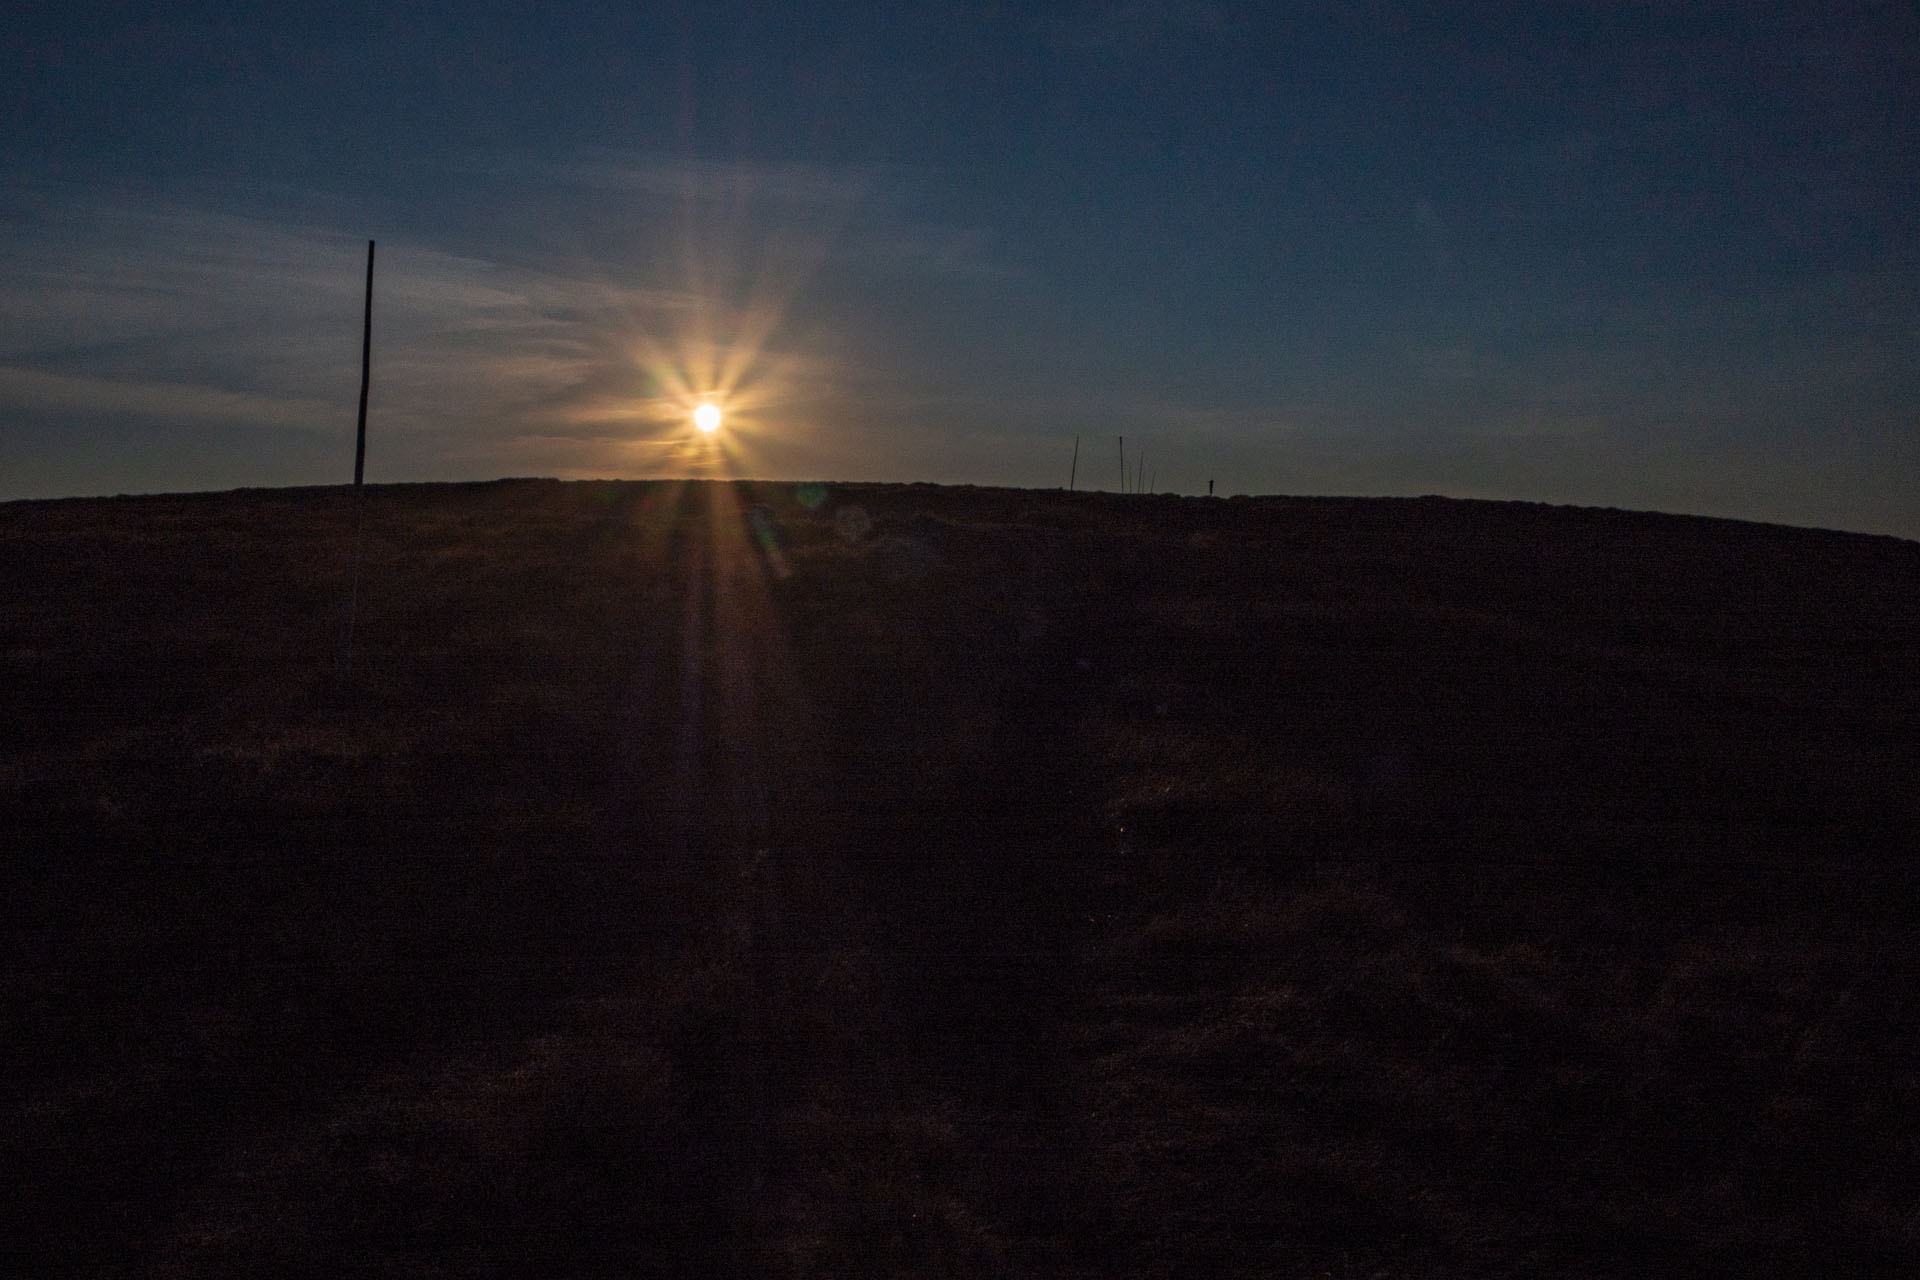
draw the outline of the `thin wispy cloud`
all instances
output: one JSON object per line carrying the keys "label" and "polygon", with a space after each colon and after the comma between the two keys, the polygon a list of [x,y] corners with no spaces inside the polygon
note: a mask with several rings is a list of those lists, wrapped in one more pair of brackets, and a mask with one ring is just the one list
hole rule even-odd
{"label": "thin wispy cloud", "polygon": [[1411,15],[1373,4],[1255,5],[1242,0],[1065,0],[1017,12],[921,5],[857,14],[799,6],[530,8],[381,19],[303,10],[205,25],[157,11],[104,41],[83,6],[31,10],[1,51],[10,124],[0,159],[0,496],[340,479],[354,423],[364,237],[378,237],[370,477],[453,480],[502,474],[660,474],[688,466],[686,419],[701,396],[728,400],[730,465],[756,474],[1053,483],[1077,433],[1147,439],[1176,488],[1215,478],[1231,491],[1464,492],[1739,509],[1773,518],[1920,531],[1908,459],[1920,440],[1914,177],[1920,42],[1898,6],[1857,6],[1811,18],[1790,6],[1577,6],[1524,22],[1467,7]]}
{"label": "thin wispy cloud", "polygon": [[523,163],[502,166],[502,171],[533,169],[553,181],[582,187],[676,201],[745,200],[772,205],[805,208],[842,208],[874,203],[897,196],[901,183],[891,171],[879,166],[828,167],[786,162],[682,159],[603,152],[563,164]]}
{"label": "thin wispy cloud", "polygon": [[[1048,283],[1001,257],[994,229],[941,218],[901,175],[596,156],[546,174],[587,224],[626,228],[565,250],[469,234],[458,249],[401,236],[381,239],[375,314],[373,479],[448,479],[512,473],[577,477],[707,473],[714,461],[687,440],[687,393],[705,384],[752,382],[761,431],[747,469],[756,474],[1054,484],[1076,434],[1091,440],[1085,484],[1113,488],[1100,452],[1120,433],[1148,455],[1159,487],[1394,492],[1417,472],[1423,489],[1631,503],[1636,492],[1709,495],[1731,514],[1741,492],[1794,495],[1814,518],[1884,524],[1905,508],[1863,446],[1804,456],[1777,443],[1813,422],[1830,438],[1873,438],[1882,454],[1915,428],[1853,405],[1912,399],[1908,313],[1879,272],[1817,273],[1762,294],[1542,289],[1508,297],[1505,284],[1470,273],[1445,205],[1422,194],[1409,197],[1406,234],[1431,304],[1359,338],[1303,363],[1283,345],[1264,358],[1203,353],[1214,374],[1201,383],[1165,356],[1131,367],[1084,356],[1085,341],[1049,302]],[[35,481],[33,435],[73,422],[146,434],[145,470],[183,439],[242,440],[261,460],[240,478],[338,482],[351,454],[365,242],[330,218],[261,217],[91,193],[13,202],[0,252],[0,446],[18,494],[74,490],[64,473]],[[206,450],[183,449],[177,474],[138,487],[206,485]],[[128,487],[105,448],[91,454],[97,489]],[[1010,347],[996,331],[996,314],[1022,314],[1029,338]],[[1779,335],[1850,334],[1848,344],[1807,346]]]}
{"label": "thin wispy cloud", "polygon": [[[355,409],[365,242],[334,228],[238,217],[185,205],[122,204],[92,196],[13,216],[0,265],[0,432],[62,416],[101,422],[247,425],[258,436],[281,430],[351,429]],[[388,443],[387,458],[404,472],[433,474],[433,454],[484,456],[487,437],[512,438],[526,421],[574,415],[609,397],[641,394],[639,369],[623,339],[640,331],[670,331],[707,302],[683,290],[527,268],[448,252],[401,238],[381,242],[376,277],[374,410]]]}
{"label": "thin wispy cloud", "polygon": [[112,415],[139,418],[161,417],[237,426],[308,431],[325,431],[338,423],[338,411],[335,405],[298,397],[251,394],[201,385],[57,374],[22,366],[0,365],[0,404],[42,415],[57,414]]}
{"label": "thin wispy cloud", "polygon": [[[505,210],[499,227],[470,229],[458,251],[403,235],[380,238],[375,294],[372,477],[449,479],[503,465],[545,473],[654,474],[679,465],[689,398],[723,388],[742,411],[741,434],[778,422],[756,464],[847,457],[823,437],[901,397],[883,350],[859,352],[848,339],[864,327],[895,327],[928,281],[996,290],[1015,276],[995,259],[989,231],[911,214],[908,183],[881,170],[678,161],[600,153],[540,167],[509,159],[489,171]],[[106,191],[11,192],[0,264],[0,436],[85,419],[95,430],[241,428],[268,453],[277,431],[350,431],[355,411],[364,242],[334,217],[244,216],[197,204]],[[550,239],[515,234],[511,197],[531,185],[547,194],[539,215]],[[571,226],[577,236],[553,241],[550,228]],[[866,398],[863,415],[846,411],[852,395]]]}

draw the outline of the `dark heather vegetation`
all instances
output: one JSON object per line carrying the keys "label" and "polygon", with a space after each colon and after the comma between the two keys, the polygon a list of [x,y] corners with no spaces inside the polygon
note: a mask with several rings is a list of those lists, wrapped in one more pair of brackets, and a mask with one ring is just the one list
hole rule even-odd
{"label": "dark heather vegetation", "polygon": [[0,1273],[38,1276],[1446,1276],[1895,1275],[1920,1270],[1920,836],[1920,546],[1892,539],[1613,511],[1438,500],[1206,499],[902,486],[523,482],[369,489],[352,673],[337,671],[353,508],[340,488],[0,505],[0,941]]}

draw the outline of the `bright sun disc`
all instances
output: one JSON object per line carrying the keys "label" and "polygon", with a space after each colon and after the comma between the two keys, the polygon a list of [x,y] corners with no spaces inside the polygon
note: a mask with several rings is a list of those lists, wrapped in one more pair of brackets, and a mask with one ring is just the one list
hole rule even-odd
{"label": "bright sun disc", "polygon": [[718,407],[710,403],[703,403],[694,410],[694,422],[697,428],[704,433],[713,433],[719,428],[722,415]]}

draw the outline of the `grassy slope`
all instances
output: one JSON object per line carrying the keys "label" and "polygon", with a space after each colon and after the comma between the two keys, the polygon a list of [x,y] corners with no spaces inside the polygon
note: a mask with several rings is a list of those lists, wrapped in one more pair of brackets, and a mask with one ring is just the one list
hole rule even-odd
{"label": "grassy slope", "polygon": [[[355,679],[333,673],[350,511],[339,489],[0,505],[0,812],[5,815],[0,1050],[6,1080],[0,1269],[37,1273],[1047,1274],[1634,1275],[1824,1267],[1864,1274],[1920,1265],[1920,1032],[1915,991],[1920,795],[1920,546],[1891,540],[1662,516],[1434,500],[1185,500],[895,486],[835,486],[812,508],[790,487],[511,483],[370,490]],[[789,576],[776,574],[745,507],[757,501]]]}

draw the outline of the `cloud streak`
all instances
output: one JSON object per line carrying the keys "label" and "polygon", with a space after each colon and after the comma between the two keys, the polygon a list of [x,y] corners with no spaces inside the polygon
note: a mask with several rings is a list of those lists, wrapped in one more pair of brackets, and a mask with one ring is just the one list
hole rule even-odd
{"label": "cloud streak", "polygon": [[[0,434],[34,431],[50,420],[90,423],[99,433],[155,422],[176,428],[248,426],[257,447],[271,454],[277,432],[353,431],[365,243],[335,228],[225,214],[185,205],[157,206],[84,197],[11,210],[0,278]],[[370,475],[413,478],[442,477],[448,462],[497,456],[504,441],[530,437],[528,425],[566,421],[603,430],[628,418],[648,393],[635,348],[641,334],[683,332],[714,305],[698,293],[598,271],[572,274],[453,253],[400,236],[381,242],[376,275],[373,411],[378,427]],[[182,476],[157,478],[162,487],[193,483]]]}
{"label": "cloud streak", "polygon": [[[1097,458],[1119,433],[1146,450],[1162,489],[1350,493],[1441,492],[1689,508],[1920,534],[1914,496],[1878,458],[1914,456],[1917,383],[1907,261],[1801,274],[1759,291],[1635,287],[1488,272],[1478,227],[1442,197],[1409,196],[1399,226],[1418,289],[1391,298],[1335,296],[1182,331],[1161,318],[1220,304],[1199,286],[1144,279],[1118,306],[1078,300],[1068,265],[1017,254],[977,204],[958,217],[932,174],[890,169],[691,162],[593,151],[570,163],[494,165],[471,194],[478,225],[380,236],[369,478],[376,480],[715,474],[720,462],[758,476],[1060,485],[1076,433]],[[372,219],[321,196],[274,217],[105,190],[0,192],[0,498],[263,483],[339,483],[350,475],[365,240],[343,228]],[[691,398],[725,387],[737,453],[721,460],[688,444]]]}
{"label": "cloud streak", "polygon": [[227,391],[208,386],[56,374],[19,366],[0,366],[0,404],[45,416],[80,414],[172,419],[291,430],[324,431],[337,424],[336,406],[310,400]]}
{"label": "cloud streak", "polygon": [[791,208],[849,209],[898,195],[900,181],[882,166],[827,167],[785,162],[768,163],[637,156],[604,151],[566,164],[505,165],[502,172],[533,170],[553,181],[589,188],[674,201],[716,201],[751,202]]}
{"label": "cloud streak", "polygon": [[[832,456],[821,441],[847,391],[835,383],[852,355],[834,320],[861,306],[846,282],[906,281],[998,280],[983,233],[899,214],[900,183],[860,170],[672,162],[599,154],[532,173],[547,196],[538,211],[541,227],[584,229],[572,246],[514,234],[508,195],[530,179],[517,165],[494,166],[504,224],[458,250],[405,235],[381,237],[376,275],[370,478],[441,479],[518,472],[656,475],[688,463],[679,442],[693,398],[722,389],[737,439],[763,438],[758,467]],[[244,430],[264,475],[327,483],[339,473],[313,468],[314,448],[287,433],[353,433],[365,243],[333,222],[235,214],[190,203],[90,192],[16,190],[0,202],[8,234],[0,253],[0,456],[26,458],[50,422],[107,441],[119,432]],[[71,479],[14,468],[7,498],[71,489]],[[142,487],[196,488],[196,476],[185,459],[177,474],[153,474]],[[839,305],[804,306],[803,295],[825,274]],[[102,487],[130,487],[127,476],[103,475]]]}

